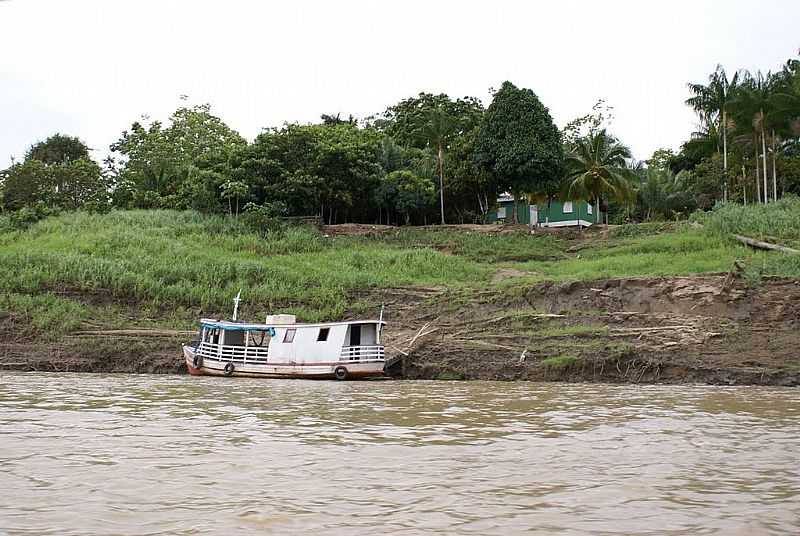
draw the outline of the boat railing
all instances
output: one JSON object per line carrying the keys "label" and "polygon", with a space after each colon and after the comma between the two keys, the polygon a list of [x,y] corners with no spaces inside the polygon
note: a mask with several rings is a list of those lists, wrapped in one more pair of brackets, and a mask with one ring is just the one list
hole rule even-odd
{"label": "boat railing", "polygon": [[257,364],[263,364],[267,363],[268,357],[268,347],[223,345],[206,342],[202,342],[199,347],[197,353],[205,359],[246,364],[248,363]]}
{"label": "boat railing", "polygon": [[385,353],[384,346],[380,345],[361,345],[357,346],[343,346],[340,356],[340,361],[369,360],[381,360],[385,359]]}

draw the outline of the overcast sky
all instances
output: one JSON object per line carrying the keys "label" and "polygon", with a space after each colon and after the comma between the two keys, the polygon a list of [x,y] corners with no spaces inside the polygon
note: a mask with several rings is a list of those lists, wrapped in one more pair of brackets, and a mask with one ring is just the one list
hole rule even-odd
{"label": "overcast sky", "polygon": [[281,2],[130,0],[0,0],[0,168],[8,166],[11,156],[20,159],[29,145],[56,132],[80,136],[101,160],[120,133],[143,114],[165,120],[187,94],[193,103],[210,102],[215,113],[250,140],[265,127],[291,122],[316,122],[322,113],[367,116],[419,91],[476,96],[489,105],[490,90],[506,80],[534,90],[560,126],[586,112],[601,97],[616,109],[612,130],[643,160],[659,147],[677,147],[694,129],[696,120],[684,104],[687,81],[703,81],[719,62],[729,69],[777,69],[800,49],[800,0],[583,1],[531,2],[483,1],[285,1]]}

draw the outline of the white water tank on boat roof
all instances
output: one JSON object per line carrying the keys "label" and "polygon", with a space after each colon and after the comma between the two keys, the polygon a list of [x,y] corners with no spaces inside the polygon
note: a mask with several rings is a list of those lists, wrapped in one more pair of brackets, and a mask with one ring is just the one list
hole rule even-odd
{"label": "white water tank on boat roof", "polygon": [[275,314],[273,315],[268,315],[266,318],[266,324],[272,324],[276,325],[287,324],[292,324],[296,323],[296,316],[291,314]]}

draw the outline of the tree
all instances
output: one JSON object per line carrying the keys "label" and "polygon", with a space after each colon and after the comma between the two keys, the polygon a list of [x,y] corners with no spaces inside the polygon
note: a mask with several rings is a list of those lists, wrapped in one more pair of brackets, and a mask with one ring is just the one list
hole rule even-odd
{"label": "tree", "polygon": [[740,129],[745,131],[750,130],[755,139],[756,162],[759,158],[759,143],[761,147],[760,157],[763,164],[763,203],[769,203],[768,186],[767,159],[767,147],[766,134],[769,117],[768,116],[771,111],[771,77],[769,73],[765,76],[759,71],[755,75],[745,72],[741,86],[732,100],[735,120]]}
{"label": "tree", "polygon": [[427,147],[432,149],[436,156],[439,184],[441,223],[445,225],[444,191],[446,154],[452,142],[464,133],[474,129],[480,122],[483,111],[483,107],[478,99],[470,97],[453,101],[450,97],[444,94],[435,95],[421,92],[417,97],[406,99],[388,109],[383,115],[383,119],[378,125],[388,134],[400,143],[409,146],[423,148]]}
{"label": "tree", "polygon": [[[235,181],[227,180],[221,187],[221,197],[228,200],[229,210],[229,214],[238,216],[240,200],[244,198],[247,194],[249,189],[246,183],[239,181]],[[234,213],[232,201],[234,198],[236,200],[235,209]]]}
{"label": "tree", "polygon": [[56,134],[43,141],[35,143],[28,149],[23,163],[13,165],[2,173],[3,207],[8,210],[17,210],[27,207],[42,207],[70,209],[74,210],[90,206],[94,209],[101,209],[107,205],[109,188],[100,168],[95,162],[90,159],[86,145],[77,138],[60,134]]}
{"label": "tree", "polygon": [[23,162],[15,164],[0,173],[0,184],[2,184],[2,198],[4,210],[14,211],[27,207],[31,207],[39,203],[47,204],[50,200],[51,186],[47,166],[41,161],[34,159],[27,159]]}
{"label": "tree", "polygon": [[[122,166],[119,172],[118,182],[132,195],[114,196],[118,199],[125,199],[133,206],[147,207],[154,205],[166,208],[184,208],[205,204],[207,189],[218,189],[224,181],[217,180],[219,175],[230,177],[229,159],[238,150],[246,146],[246,141],[211,112],[208,104],[179,108],[170,116],[169,126],[165,127],[157,120],[147,124],[148,118],[144,117],[142,122],[134,122],[130,130],[124,131],[118,141],[111,145],[111,150],[120,155]],[[204,198],[200,201],[185,197],[186,192],[201,192]],[[200,177],[215,180],[198,190],[196,182]],[[212,172],[201,176],[186,173],[191,168]],[[187,185],[183,183],[190,178],[195,184]]]}
{"label": "tree", "polygon": [[564,199],[576,200],[595,201],[598,215],[600,210],[600,200],[605,196],[623,202],[631,200],[634,194],[632,183],[634,178],[625,161],[632,157],[629,149],[607,134],[604,129],[578,142],[572,152],[567,155],[566,160],[567,171],[562,190]]}
{"label": "tree", "polygon": [[[548,110],[530,89],[520,89],[507,80],[496,93],[486,112],[476,140],[474,157],[476,164],[494,176],[498,189],[510,191],[516,200],[523,192],[550,196],[557,190],[563,167],[563,151],[560,133],[554,124]],[[515,222],[517,210],[515,206],[514,217]]]}
{"label": "tree", "polygon": [[76,137],[72,137],[58,133],[45,140],[32,145],[26,153],[25,160],[38,160],[46,165],[59,164],[82,159],[90,160],[88,147]]}
{"label": "tree", "polygon": [[604,99],[598,99],[588,114],[579,117],[569,122],[561,131],[562,139],[568,150],[570,149],[580,140],[591,134],[610,127],[614,117],[614,108],[608,104]]}
{"label": "tree", "polygon": [[253,201],[258,204],[280,201],[284,203],[290,214],[299,215],[318,214],[333,224],[342,213],[346,220],[350,209],[359,209],[357,216],[364,220],[371,211],[370,202],[382,176],[381,158],[382,136],[373,128],[361,129],[350,123],[330,123],[314,125],[286,125],[280,129],[271,129],[258,136],[253,143],[237,152],[231,159],[232,179],[248,184]]}
{"label": "tree", "polygon": [[421,213],[433,203],[435,198],[435,186],[432,180],[428,178],[419,176],[407,170],[391,172],[387,177],[387,181],[394,184],[396,192],[394,203],[395,210],[404,216],[405,224],[409,224],[411,220],[411,216],[416,213]]}
{"label": "tree", "polygon": [[684,171],[676,175],[667,167],[660,167],[652,166],[641,171],[640,183],[637,189],[637,202],[641,210],[641,218],[648,221],[656,219],[671,219],[688,214],[697,208],[695,197],[686,184],[687,179],[691,178],[691,172]]}
{"label": "tree", "polygon": [[93,160],[82,158],[75,161],[69,161],[49,167],[50,181],[54,187],[54,204],[60,208],[75,210],[82,208],[90,208],[94,210],[102,210],[108,205],[109,192],[100,167]]}
{"label": "tree", "polygon": [[685,102],[700,114],[702,123],[710,129],[712,125],[716,131],[721,133],[722,146],[724,182],[723,189],[723,199],[727,199],[727,183],[728,161],[727,134],[729,126],[728,121],[728,114],[732,95],[735,94],[738,82],[739,73],[735,73],[732,79],[728,80],[727,74],[721,65],[717,65],[716,70],[709,77],[709,82],[708,86],[690,83],[688,86],[693,95]]}
{"label": "tree", "polygon": [[661,148],[654,151],[653,155],[646,162],[648,169],[669,170],[676,156],[673,149]]}
{"label": "tree", "polygon": [[473,157],[479,129],[478,125],[473,130],[465,132],[452,140],[446,160],[449,171],[445,184],[445,188],[448,193],[450,210],[455,213],[460,223],[485,223],[492,204],[497,197],[498,190],[494,175],[490,173],[484,168],[477,165]]}

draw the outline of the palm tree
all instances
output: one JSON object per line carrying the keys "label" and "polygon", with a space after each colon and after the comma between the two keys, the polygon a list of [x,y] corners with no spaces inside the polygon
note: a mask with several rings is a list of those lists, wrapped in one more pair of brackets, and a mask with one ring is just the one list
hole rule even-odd
{"label": "palm tree", "polygon": [[448,145],[450,137],[456,132],[456,122],[453,117],[449,114],[440,106],[439,106],[427,112],[427,116],[421,128],[416,134],[428,144],[436,153],[437,165],[439,178],[441,225],[445,225],[445,217],[443,195],[444,161],[445,155],[445,151]]}
{"label": "palm tree", "polygon": [[772,105],[771,99],[773,78],[769,72],[766,76],[759,71],[755,75],[745,72],[743,81],[731,102],[735,120],[741,128],[751,127],[756,141],[755,147],[758,160],[758,144],[761,144],[761,157],[763,165],[763,203],[769,203],[766,146],[766,134],[767,126],[771,119]]}
{"label": "palm tree", "polygon": [[597,214],[599,214],[601,197],[607,196],[623,202],[631,200],[635,194],[632,184],[635,178],[633,173],[627,166],[626,161],[632,158],[630,149],[620,143],[603,130],[589,134],[586,138],[579,140],[566,158],[567,173],[562,188],[563,200],[595,200]]}
{"label": "palm tree", "polygon": [[715,72],[709,76],[709,84],[705,86],[701,84],[688,84],[693,96],[686,100],[686,104],[690,105],[701,116],[701,120],[709,130],[713,127],[722,134],[723,167],[725,182],[723,189],[723,197],[727,200],[727,180],[728,160],[727,133],[729,125],[728,118],[728,112],[731,102],[731,97],[735,94],[738,84],[739,72],[735,73],[732,79],[728,80],[727,74],[721,65],[717,65]]}
{"label": "palm tree", "polygon": [[800,136],[800,60],[790,60],[781,71],[773,77],[772,92],[769,98],[771,112],[768,118],[771,128],[771,143],[774,199],[777,200],[777,157],[783,141]]}

